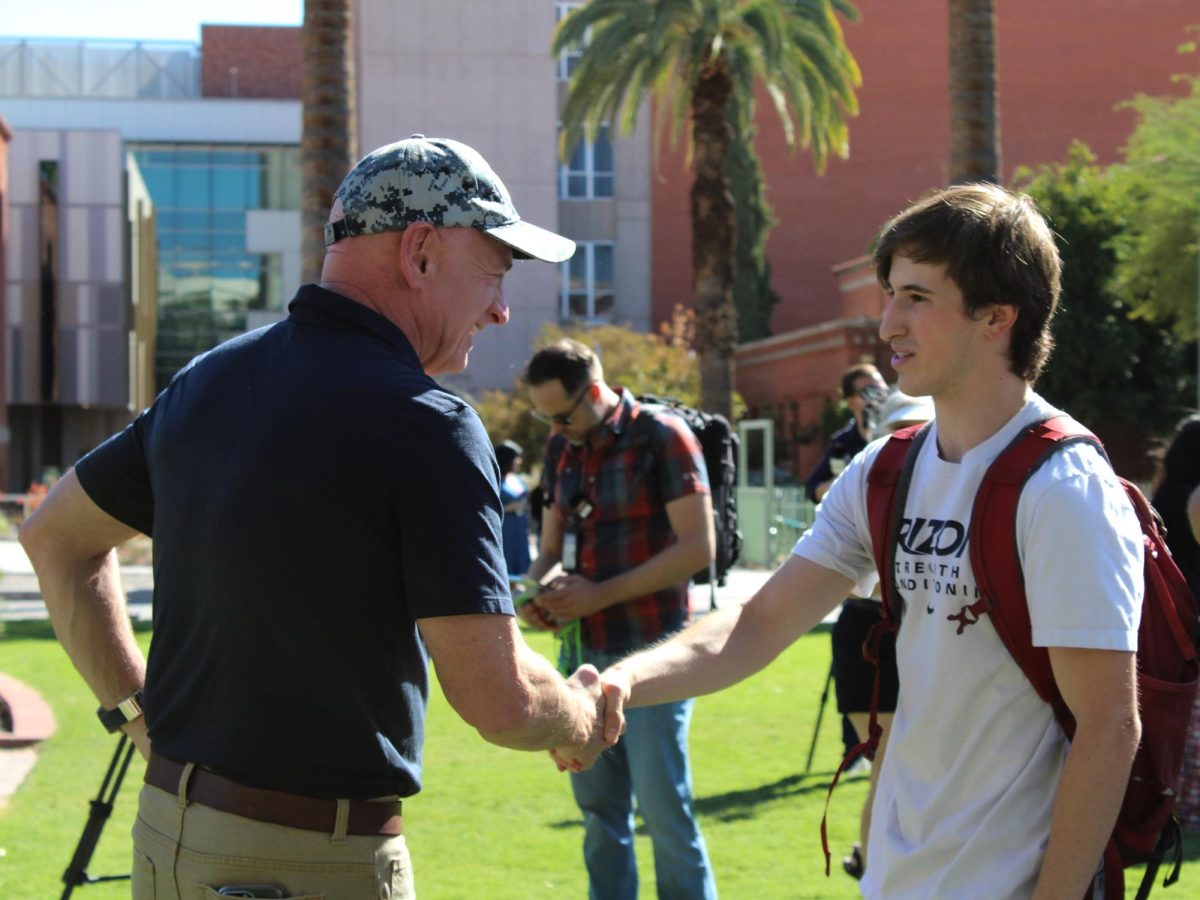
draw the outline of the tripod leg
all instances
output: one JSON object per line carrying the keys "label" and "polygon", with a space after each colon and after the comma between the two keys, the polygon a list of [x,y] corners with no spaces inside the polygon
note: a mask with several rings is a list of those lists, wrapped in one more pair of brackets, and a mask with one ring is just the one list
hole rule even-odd
{"label": "tripod leg", "polygon": [[832,662],[821,695],[818,713],[804,770],[805,775],[809,774],[814,756],[817,743],[833,677],[833,669]]}
{"label": "tripod leg", "polygon": [[91,881],[86,870],[104,826],[111,814],[114,802],[132,757],[134,746],[126,736],[122,734],[95,799],[89,802],[90,810],[88,819],[70,862],[62,876],[65,888],[60,900],[68,900],[75,887]]}

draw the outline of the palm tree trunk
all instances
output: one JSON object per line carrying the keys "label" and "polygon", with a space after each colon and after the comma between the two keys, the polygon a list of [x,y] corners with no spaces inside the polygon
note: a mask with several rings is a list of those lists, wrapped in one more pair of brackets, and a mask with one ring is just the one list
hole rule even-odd
{"label": "palm tree trunk", "polygon": [[324,254],[323,230],[336,189],[357,158],[356,92],[353,47],[352,0],[305,0],[302,34],[303,61],[302,82],[301,193],[302,223],[302,281],[306,283],[319,281]]}
{"label": "palm tree trunk", "polygon": [[733,358],[738,336],[733,290],[736,226],[734,202],[730,188],[728,163],[733,130],[726,113],[732,82],[725,64],[719,59],[702,72],[696,81],[692,102],[692,116],[695,177],[690,196],[695,304],[695,345],[700,361],[701,405],[704,410],[732,418]]}
{"label": "palm tree trunk", "polygon": [[949,9],[951,150],[948,176],[951,184],[973,181],[999,182],[1000,173],[999,116],[995,48],[995,23],[994,0],[949,0]]}

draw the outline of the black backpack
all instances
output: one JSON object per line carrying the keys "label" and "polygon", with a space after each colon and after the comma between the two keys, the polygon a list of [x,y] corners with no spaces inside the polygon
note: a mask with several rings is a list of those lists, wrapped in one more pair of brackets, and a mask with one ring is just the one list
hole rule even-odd
{"label": "black backpack", "polygon": [[685,421],[700,443],[705,460],[711,493],[716,541],[716,552],[713,565],[696,573],[693,577],[694,583],[725,585],[727,572],[739,559],[743,544],[742,534],[738,529],[736,499],[739,437],[722,415],[707,413],[689,406],[673,398],[645,394],[635,397],[640,403],[673,413]]}

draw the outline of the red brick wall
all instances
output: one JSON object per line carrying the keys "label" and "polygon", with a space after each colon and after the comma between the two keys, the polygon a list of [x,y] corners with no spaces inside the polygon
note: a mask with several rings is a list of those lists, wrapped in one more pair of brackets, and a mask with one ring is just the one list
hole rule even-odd
{"label": "red brick wall", "polygon": [[202,95],[206,97],[226,97],[296,99],[300,97],[301,61],[301,29],[297,27],[270,27],[209,25],[202,25]]}

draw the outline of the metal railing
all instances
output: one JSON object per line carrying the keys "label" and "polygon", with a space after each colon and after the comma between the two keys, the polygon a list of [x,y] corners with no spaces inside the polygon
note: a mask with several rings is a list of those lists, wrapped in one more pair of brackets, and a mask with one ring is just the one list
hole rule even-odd
{"label": "metal railing", "polygon": [[197,45],[184,42],[149,42],[131,41],[24,39],[0,38],[0,96],[34,98],[186,99],[200,96],[200,54]]}

